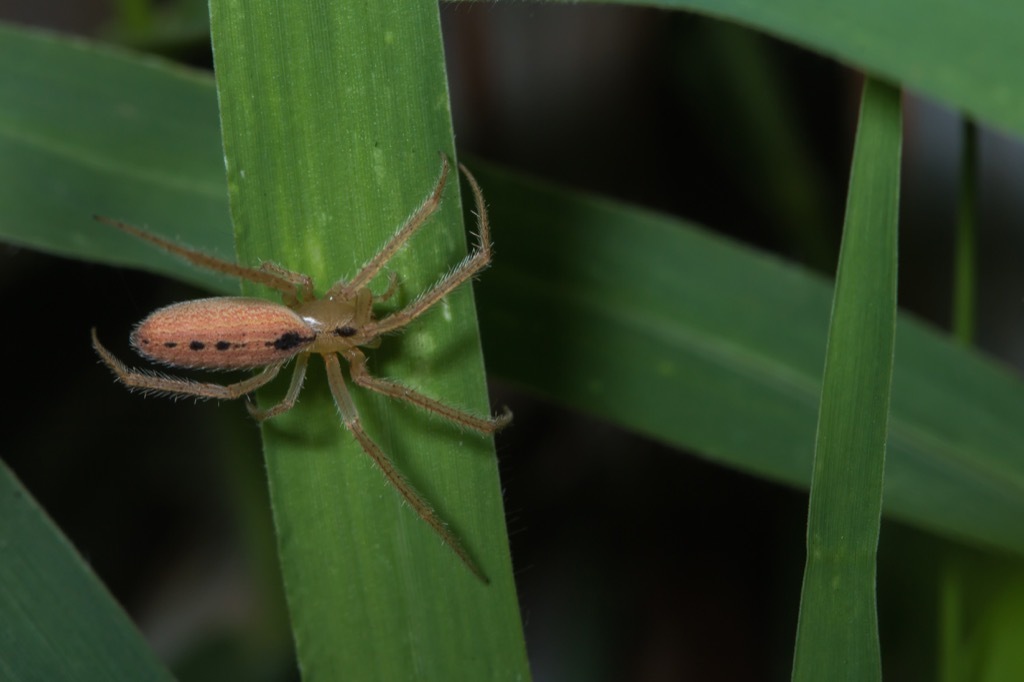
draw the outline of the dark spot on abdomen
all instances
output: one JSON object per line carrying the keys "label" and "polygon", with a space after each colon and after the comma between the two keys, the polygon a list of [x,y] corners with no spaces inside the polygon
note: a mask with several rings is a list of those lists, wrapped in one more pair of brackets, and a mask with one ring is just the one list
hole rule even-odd
{"label": "dark spot on abdomen", "polygon": [[189,343],[189,348],[194,351],[198,351],[203,350],[206,346],[206,344],[198,340],[194,340]]}
{"label": "dark spot on abdomen", "polygon": [[215,348],[219,351],[225,351],[231,348],[231,343],[227,341],[219,341],[215,344]]}
{"label": "dark spot on abdomen", "polygon": [[[162,345],[167,348],[170,349],[176,348],[179,344],[176,342],[166,342]],[[143,343],[148,344],[148,340],[144,340]]]}
{"label": "dark spot on abdomen", "polygon": [[303,346],[312,341],[314,337],[304,337],[295,332],[288,332],[274,340],[266,343],[266,347],[272,347],[280,351],[288,351]]}

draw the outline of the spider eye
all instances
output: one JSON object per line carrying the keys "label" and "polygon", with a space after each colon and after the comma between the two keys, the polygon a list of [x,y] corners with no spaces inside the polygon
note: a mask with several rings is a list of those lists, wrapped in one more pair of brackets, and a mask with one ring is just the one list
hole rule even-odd
{"label": "spider eye", "polygon": [[333,331],[337,336],[344,337],[349,337],[353,336],[357,333],[357,329],[351,326],[346,325],[344,326],[338,327]]}

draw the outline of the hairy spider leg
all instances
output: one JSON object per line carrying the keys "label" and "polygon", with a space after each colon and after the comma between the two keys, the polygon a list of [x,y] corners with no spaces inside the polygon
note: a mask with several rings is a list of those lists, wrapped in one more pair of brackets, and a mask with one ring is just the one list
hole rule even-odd
{"label": "hairy spider leg", "polygon": [[326,297],[349,296],[357,289],[367,285],[385,265],[425,223],[440,205],[442,193],[446,184],[450,166],[447,156],[441,152],[442,167],[438,179],[433,190],[420,206],[405,222],[388,242],[368,261],[352,279],[338,281],[327,292]]}
{"label": "hairy spider leg", "polygon": [[463,164],[459,165],[473,191],[477,215],[478,247],[432,287],[414,300],[410,305],[387,316],[369,326],[367,330],[377,335],[386,333],[406,325],[436,304],[449,293],[490,265],[492,253],[489,222],[482,192],[475,178]]}
{"label": "hairy spider leg", "polygon": [[456,408],[418,392],[394,380],[379,378],[370,374],[366,367],[367,359],[359,349],[353,348],[343,354],[349,364],[349,369],[352,379],[357,385],[395,399],[402,400],[441,417],[461,427],[487,435],[492,434],[504,427],[511,421],[512,415],[507,408],[502,415],[492,418],[484,418]]}
{"label": "hairy spider leg", "polygon": [[154,395],[188,396],[226,400],[236,399],[260,388],[275,378],[287,361],[269,365],[256,375],[233,384],[224,385],[177,378],[154,372],[132,369],[119,360],[99,342],[95,327],[91,331],[93,347],[104,363],[115,375],[116,379],[130,389],[138,390],[145,394]]}
{"label": "hairy spider leg", "polygon": [[282,414],[292,409],[296,403],[305,379],[310,353],[300,353],[297,357],[288,389],[284,398],[277,404],[265,409],[260,409],[250,400],[246,400],[246,407],[251,416],[259,422]]}
{"label": "hairy spider leg", "polygon": [[363,429],[355,406],[345,383],[338,358],[336,354],[325,354],[324,357],[330,389],[345,425],[390,483],[412,507],[420,518],[428,524],[482,582],[489,584],[490,580],[482,571],[455,536],[428,503],[396,467],[391,460]]}
{"label": "hairy spider leg", "polygon": [[286,302],[296,302],[302,299],[307,300],[313,296],[313,284],[311,278],[306,275],[288,270],[270,263],[265,263],[257,269],[236,264],[175,243],[126,223],[103,216],[93,215],[94,219],[159,247],[195,265],[272,288],[284,294]]}

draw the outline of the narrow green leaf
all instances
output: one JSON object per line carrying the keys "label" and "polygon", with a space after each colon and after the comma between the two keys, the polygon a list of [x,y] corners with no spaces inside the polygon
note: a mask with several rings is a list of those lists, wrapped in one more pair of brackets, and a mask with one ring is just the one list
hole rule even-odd
{"label": "narrow green leaf", "polygon": [[881,680],[875,585],[893,363],[896,311],[897,234],[901,136],[900,91],[870,78],[864,85],[829,334],[810,494],[807,552],[793,674],[793,680]]}
{"label": "narrow green leaf", "polygon": [[[309,679],[452,680],[522,679],[528,677],[493,444],[400,403],[353,389],[365,428],[446,521],[493,582],[481,583],[388,484],[342,423],[326,389],[320,358],[314,358],[300,404],[291,412],[263,424],[264,444],[285,584],[302,673]],[[370,258],[432,191],[441,165],[439,150],[454,155],[438,10],[430,3],[296,4],[277,12],[240,0],[212,1],[211,21],[230,201],[241,263],[268,261],[313,276],[320,293]],[[471,289],[465,286],[371,356],[371,371],[480,414],[489,412]],[[465,256],[466,240],[460,212],[458,173],[452,173],[440,212],[388,266],[401,277],[397,308],[410,302]],[[372,284],[379,293],[388,285],[384,276]]]}
{"label": "narrow green leaf", "polygon": [[53,680],[172,680],[171,676],[158,661],[132,623],[67,541],[4,464],[0,462],[0,628],[0,679],[10,682],[47,682]]}

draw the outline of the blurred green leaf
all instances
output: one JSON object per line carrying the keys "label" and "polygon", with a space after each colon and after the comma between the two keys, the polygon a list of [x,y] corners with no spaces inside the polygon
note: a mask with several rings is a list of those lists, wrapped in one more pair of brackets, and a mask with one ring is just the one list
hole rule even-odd
{"label": "blurred green leaf", "polygon": [[1014,682],[1024,677],[1024,630],[1021,626],[1021,614],[1024,607],[1024,575],[1020,561],[996,555],[961,550],[947,553],[942,564],[943,576],[940,585],[944,612],[941,619],[942,635],[940,647],[942,665],[938,679],[944,682]]}
{"label": "blurred green leaf", "polygon": [[[831,294],[828,280],[684,222],[635,207],[555,189],[499,170],[478,168],[492,208],[498,257],[494,267],[477,287],[489,371],[531,391],[730,466],[794,486],[807,487],[810,475]],[[1016,521],[1024,516],[1024,461],[1018,456],[1024,439],[1024,385],[1014,375],[977,353],[965,350],[907,314],[899,315],[884,498],[885,513],[946,536],[1024,554],[1024,540]],[[502,342],[543,330],[543,352],[523,356],[521,345]]]}
{"label": "blurred green leaf", "polygon": [[1020,41],[1020,28],[1024,23],[1024,5],[1014,0],[979,0],[971,2],[920,0],[870,0],[849,3],[842,0],[775,0],[771,2],[752,2],[748,0],[623,0],[617,3],[690,11],[748,26],[938,99],[972,117],[1018,134],[1024,133],[1024,74],[1018,65],[1024,61],[1024,41]]}
{"label": "blurred green leaf", "polygon": [[60,532],[46,516],[4,463],[0,461],[0,624],[0,679],[10,682],[62,680],[172,680],[171,676],[158,661],[132,623]]}
{"label": "blurred green leaf", "polygon": [[63,256],[84,258],[114,265],[130,265],[144,257],[157,272],[178,275],[195,284],[238,293],[237,285],[222,277],[182,265],[180,260],[92,221],[92,214],[108,215],[159,232],[228,259],[233,255],[216,100],[210,74],[104,45],[0,25],[0,115],[0,227],[7,242]]}

